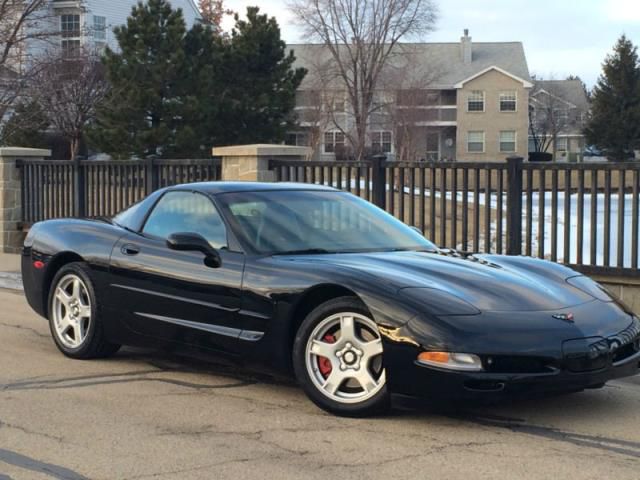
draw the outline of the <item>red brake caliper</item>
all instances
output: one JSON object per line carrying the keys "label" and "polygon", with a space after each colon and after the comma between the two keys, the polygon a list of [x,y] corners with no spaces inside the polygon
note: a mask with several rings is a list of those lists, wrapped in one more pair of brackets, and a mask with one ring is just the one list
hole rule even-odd
{"label": "red brake caliper", "polygon": [[[323,357],[318,357],[318,367],[320,371],[324,378],[327,378],[330,374],[332,370],[332,367],[330,359]],[[322,340],[327,343],[334,344],[336,340],[334,336],[330,334],[326,334]]]}

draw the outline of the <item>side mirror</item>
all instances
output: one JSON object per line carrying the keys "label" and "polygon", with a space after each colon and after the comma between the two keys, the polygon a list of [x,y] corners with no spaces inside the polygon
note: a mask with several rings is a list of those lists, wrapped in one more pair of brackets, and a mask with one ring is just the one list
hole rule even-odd
{"label": "side mirror", "polygon": [[177,251],[199,251],[205,255],[205,264],[210,267],[217,268],[221,266],[221,259],[217,250],[211,246],[207,240],[199,234],[189,232],[173,233],[168,238],[166,242],[168,248]]}
{"label": "side mirror", "polygon": [[418,227],[414,226],[410,226],[410,228],[422,236],[424,236],[423,232]]}

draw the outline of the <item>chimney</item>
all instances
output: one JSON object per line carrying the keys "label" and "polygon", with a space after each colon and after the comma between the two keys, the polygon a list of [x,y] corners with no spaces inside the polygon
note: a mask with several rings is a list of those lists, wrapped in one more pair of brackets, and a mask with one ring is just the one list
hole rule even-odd
{"label": "chimney", "polygon": [[464,64],[468,64],[472,62],[472,39],[469,35],[469,30],[464,28],[464,35],[461,39],[461,54],[462,60]]}

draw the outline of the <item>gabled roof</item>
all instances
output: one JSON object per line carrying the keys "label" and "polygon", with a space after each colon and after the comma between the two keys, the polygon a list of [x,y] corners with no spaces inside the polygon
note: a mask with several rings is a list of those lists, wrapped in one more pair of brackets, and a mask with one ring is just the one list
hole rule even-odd
{"label": "gabled roof", "polygon": [[[490,68],[500,69],[512,76],[527,82],[531,80],[522,42],[472,42],[472,61],[464,64],[461,53],[461,46],[459,42],[450,43],[399,43],[385,70],[385,75],[391,85],[397,89],[404,88],[414,88],[425,78],[430,79],[428,88],[439,89],[454,89],[455,85]],[[288,48],[293,49],[297,59],[296,66],[308,68],[309,72],[300,89],[312,89],[317,88],[318,67],[333,62],[331,55],[326,46],[319,44],[289,44]]]}
{"label": "gabled roof", "polygon": [[517,81],[522,83],[525,88],[532,88],[533,84],[529,81],[519,77],[497,66],[493,65],[482,70],[474,74],[453,86],[456,88],[463,88],[464,84],[477,78],[485,74],[490,71],[496,71]]}
{"label": "gabled roof", "polygon": [[589,106],[589,101],[583,85],[580,80],[539,80],[535,82],[534,90],[531,93],[531,98],[541,94],[545,94],[553,96],[581,110],[588,110]]}
{"label": "gabled roof", "polygon": [[197,18],[201,18],[201,13],[198,6],[196,2],[196,0],[187,0],[187,4],[188,2],[192,7],[196,13]]}
{"label": "gabled roof", "polygon": [[569,108],[575,108],[576,105],[557,95],[551,93],[544,89],[539,89],[530,95],[530,100],[535,103],[541,104],[542,102],[536,97],[543,95],[551,97],[560,102],[564,104]]}

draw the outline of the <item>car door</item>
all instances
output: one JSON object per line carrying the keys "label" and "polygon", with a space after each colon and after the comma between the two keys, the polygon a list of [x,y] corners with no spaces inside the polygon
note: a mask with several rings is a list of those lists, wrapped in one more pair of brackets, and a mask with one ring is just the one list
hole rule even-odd
{"label": "car door", "polygon": [[[203,194],[191,191],[169,191],[162,196],[153,208],[139,233],[129,232],[115,245],[111,258],[111,271],[110,298],[119,303],[119,308],[123,313],[122,321],[136,333],[165,341],[188,344],[232,353],[238,351],[239,339],[243,330],[239,318],[244,257],[243,253],[230,251],[228,247],[226,226],[211,199]],[[169,250],[166,241],[170,234],[183,232],[199,233],[220,253],[221,263],[218,267],[207,266],[203,252]]]}

